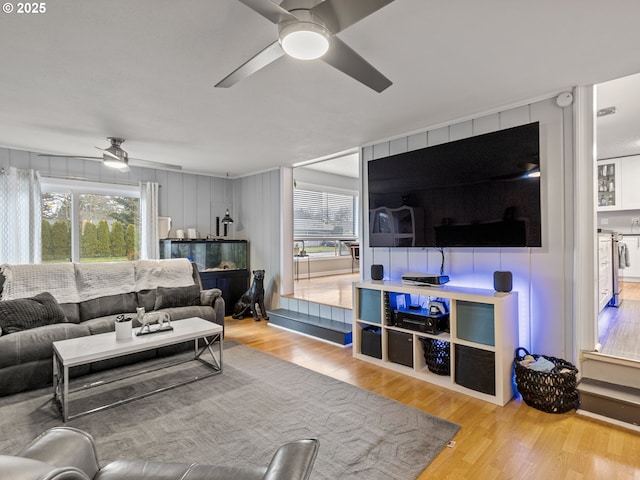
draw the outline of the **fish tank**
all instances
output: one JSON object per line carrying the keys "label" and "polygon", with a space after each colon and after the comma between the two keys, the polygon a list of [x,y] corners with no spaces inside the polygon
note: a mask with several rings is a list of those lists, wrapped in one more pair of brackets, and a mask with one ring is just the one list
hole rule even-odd
{"label": "fish tank", "polygon": [[199,272],[212,272],[221,271],[244,270],[248,270],[247,240],[241,240],[209,239],[211,240],[168,239],[160,240],[160,259],[182,258],[186,258],[197,265]]}
{"label": "fish tank", "polygon": [[160,243],[160,259],[186,258],[197,265],[202,285],[204,289],[219,288],[225,301],[225,316],[232,315],[235,304],[247,290],[249,281],[248,244],[247,240],[205,239],[198,240],[182,239],[162,239]]}

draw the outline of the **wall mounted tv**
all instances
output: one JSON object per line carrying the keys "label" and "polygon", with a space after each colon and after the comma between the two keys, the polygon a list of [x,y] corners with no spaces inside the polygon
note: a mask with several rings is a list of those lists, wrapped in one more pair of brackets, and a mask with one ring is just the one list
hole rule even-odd
{"label": "wall mounted tv", "polygon": [[368,162],[369,234],[369,246],[374,247],[541,247],[540,164],[539,122],[528,124],[395,155]]}

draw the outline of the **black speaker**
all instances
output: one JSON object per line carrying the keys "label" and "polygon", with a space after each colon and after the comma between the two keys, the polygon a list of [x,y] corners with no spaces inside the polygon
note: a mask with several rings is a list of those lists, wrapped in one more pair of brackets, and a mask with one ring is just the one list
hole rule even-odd
{"label": "black speaker", "polygon": [[509,271],[494,271],[494,289],[499,292],[510,292],[512,289],[512,273]]}
{"label": "black speaker", "polygon": [[372,265],[371,266],[371,279],[374,280],[382,280],[384,275],[384,272],[383,265],[379,264],[374,264]]}

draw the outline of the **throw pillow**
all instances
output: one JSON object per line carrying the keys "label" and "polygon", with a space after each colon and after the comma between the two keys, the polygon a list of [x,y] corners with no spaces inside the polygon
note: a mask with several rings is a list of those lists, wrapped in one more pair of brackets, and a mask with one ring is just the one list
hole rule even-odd
{"label": "throw pillow", "polygon": [[157,310],[164,308],[179,307],[185,306],[200,305],[200,288],[197,284],[185,287],[157,287],[155,305],[154,309]]}
{"label": "throw pillow", "polygon": [[58,323],[62,323],[66,321],[65,314],[56,300],[49,292],[44,292],[33,297],[12,300],[0,301],[0,327],[4,334],[8,334],[41,326]]}

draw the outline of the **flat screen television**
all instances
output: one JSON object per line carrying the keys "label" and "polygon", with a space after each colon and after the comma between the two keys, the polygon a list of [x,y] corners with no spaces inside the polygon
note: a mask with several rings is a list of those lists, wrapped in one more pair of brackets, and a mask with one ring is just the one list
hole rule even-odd
{"label": "flat screen television", "polygon": [[395,155],[368,162],[369,236],[369,246],[374,247],[541,247],[540,163],[539,122],[528,124]]}

